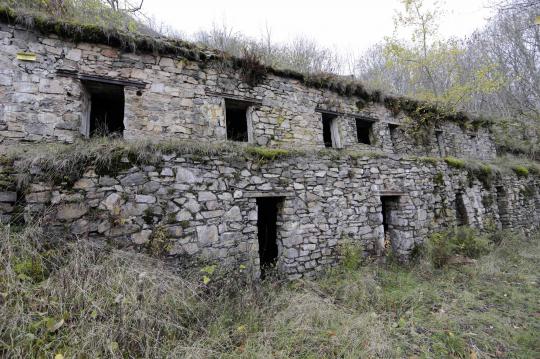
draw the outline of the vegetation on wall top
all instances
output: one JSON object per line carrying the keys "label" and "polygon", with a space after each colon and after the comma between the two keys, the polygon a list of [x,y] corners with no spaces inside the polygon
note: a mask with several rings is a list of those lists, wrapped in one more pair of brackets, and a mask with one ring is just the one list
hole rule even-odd
{"label": "vegetation on wall top", "polygon": [[[88,168],[93,167],[98,174],[114,174],[135,166],[146,165],[160,166],[163,161],[163,155],[186,156],[197,162],[206,161],[214,157],[236,161],[253,161],[261,165],[270,162],[288,158],[313,157],[335,161],[354,161],[376,159],[385,157],[385,153],[375,152],[360,152],[348,150],[292,150],[250,146],[228,142],[204,143],[185,140],[163,140],[156,142],[145,140],[134,141],[114,140],[107,138],[97,138],[89,141],[82,141],[67,145],[63,144],[37,144],[30,146],[20,146],[1,156],[0,157],[0,167],[6,174],[5,178],[10,180],[5,184],[13,188],[13,173],[17,174],[19,188],[24,188],[29,182],[31,176],[35,176],[46,182],[71,184],[78,180]],[[478,179],[487,187],[491,186],[492,182],[503,175],[532,176],[540,176],[540,163],[524,159],[508,156],[489,163],[470,159],[459,159],[452,157],[439,158],[431,157],[403,157],[403,160],[411,160],[434,166],[444,162],[447,166],[466,171],[470,176]]]}

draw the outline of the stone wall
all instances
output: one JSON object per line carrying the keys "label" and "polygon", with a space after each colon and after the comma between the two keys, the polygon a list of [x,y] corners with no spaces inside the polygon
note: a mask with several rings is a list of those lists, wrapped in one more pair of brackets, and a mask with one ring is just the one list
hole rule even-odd
{"label": "stone wall", "polygon": [[[166,137],[218,141],[226,141],[225,98],[230,97],[251,101],[252,105],[248,112],[251,126],[250,140],[254,144],[273,147],[323,147],[323,131],[320,111],[332,111],[338,113],[337,126],[342,147],[362,149],[376,149],[391,153],[439,156],[473,157],[487,159],[495,157],[495,147],[487,128],[468,131],[451,122],[441,123],[439,141],[434,133],[428,133],[426,144],[418,144],[405,130],[409,119],[402,113],[395,116],[381,104],[369,103],[365,105],[360,98],[341,96],[331,91],[308,87],[293,79],[269,75],[259,85],[251,86],[243,81],[240,72],[218,64],[206,64],[152,54],[125,53],[109,46],[84,43],[79,44],[0,23],[0,143],[6,145],[24,142],[72,142],[86,132],[88,113],[88,95],[81,78],[90,78],[99,81],[120,81],[124,89],[124,138],[131,139],[154,137]],[[371,136],[371,145],[360,144],[357,139],[355,117],[364,116],[374,120]],[[16,58],[19,52],[31,52],[36,54],[36,61],[21,61]],[[391,138],[389,123],[399,126]]]}
{"label": "stone wall", "polygon": [[24,191],[0,192],[0,216],[4,221],[15,218],[16,198],[19,213],[29,220],[44,216],[44,223],[50,231],[67,231],[79,237],[113,242],[118,245],[151,251],[170,256],[205,258],[227,264],[240,263],[250,266],[258,276],[259,266],[257,222],[258,217],[257,198],[272,196],[280,198],[277,223],[278,265],[281,271],[291,278],[314,273],[336,263],[339,244],[349,240],[362,246],[367,253],[380,254],[386,251],[381,200],[389,196],[395,199],[390,216],[390,229],[386,232],[394,253],[403,258],[430,233],[456,224],[456,195],[461,193],[467,224],[481,229],[496,227],[534,229],[540,222],[540,181],[536,178],[520,178],[510,174],[488,187],[462,170],[450,168],[442,162],[436,164],[392,156],[383,158],[311,155],[265,161],[234,155],[207,156],[166,154],[154,165],[137,166],[124,159],[123,170],[113,173],[98,173],[91,167],[72,185],[39,182],[40,168],[32,168],[29,184]]}

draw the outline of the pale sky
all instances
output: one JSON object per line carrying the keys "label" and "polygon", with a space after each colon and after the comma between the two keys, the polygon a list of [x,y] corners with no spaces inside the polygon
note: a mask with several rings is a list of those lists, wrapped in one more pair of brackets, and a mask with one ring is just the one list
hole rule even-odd
{"label": "pale sky", "polygon": [[[393,17],[395,12],[401,5],[399,0],[268,0],[261,1],[253,0],[145,0],[144,9],[145,13],[183,33],[190,35],[197,31],[211,28],[214,22],[220,24],[224,22],[234,30],[250,37],[258,38],[264,31],[266,24],[270,28],[274,42],[286,42],[301,34],[313,39],[324,46],[332,48],[341,53],[360,53],[371,45],[376,43],[393,32]],[[483,26],[492,12],[487,6],[490,0],[446,0],[444,4],[447,13],[440,25],[440,33],[446,37],[454,36],[462,37]]]}

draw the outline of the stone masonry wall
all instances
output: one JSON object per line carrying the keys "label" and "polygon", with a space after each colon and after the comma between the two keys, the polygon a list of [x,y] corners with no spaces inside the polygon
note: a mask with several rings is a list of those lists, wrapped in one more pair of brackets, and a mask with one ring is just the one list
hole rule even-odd
{"label": "stone masonry wall", "polygon": [[[231,96],[255,102],[249,112],[252,125],[252,143],[272,147],[323,147],[323,131],[320,110],[339,112],[338,129],[343,147],[362,149],[379,149],[388,153],[440,156],[473,157],[487,159],[495,157],[495,147],[488,130],[481,128],[470,133],[453,123],[442,123],[439,129],[442,134],[439,142],[434,133],[429,134],[429,144],[419,145],[403,131],[408,120],[404,114],[394,115],[380,104],[360,105],[359,98],[339,96],[334,92],[307,87],[296,80],[269,75],[260,85],[250,86],[243,81],[239,73],[218,64],[209,66],[179,58],[164,57],[154,54],[124,53],[110,46],[81,43],[77,44],[10,25],[0,24],[0,143],[6,145],[27,142],[71,142],[82,136],[87,108],[84,86],[78,75],[96,76],[102,79],[129,81],[125,87],[124,138],[129,139],[156,137],[167,137],[215,141],[226,141],[226,128],[224,98]],[[355,116],[365,116],[374,120],[371,136],[371,145],[359,144],[356,138]],[[32,52],[38,56],[35,62],[17,60],[18,52]],[[391,139],[389,123],[400,126]],[[74,76],[61,76],[60,71],[70,71]]]}
{"label": "stone masonry wall", "polygon": [[399,197],[391,216],[392,227],[390,238],[394,253],[405,258],[417,243],[421,243],[430,232],[456,225],[456,194],[460,193],[463,200],[468,224],[478,228],[509,227],[531,230],[540,224],[540,183],[538,179],[507,176],[489,189],[464,171],[409,159],[360,157],[344,158],[303,156],[267,162],[229,155],[225,156],[165,155],[155,165],[137,166],[124,159],[126,169],[115,173],[96,173],[95,168],[88,168],[83,177],[72,185],[37,182],[40,169],[33,168],[29,186],[23,191],[0,192],[0,217],[5,221],[15,218],[15,199],[21,212],[27,220],[43,216],[48,230],[62,232],[67,231],[79,237],[111,241],[126,247],[151,249],[170,256],[201,257],[227,264],[240,263],[248,265],[257,276],[259,269],[256,198],[271,196],[282,198],[278,215],[278,268],[291,278],[312,274],[336,263],[339,244],[346,240],[362,245],[366,253],[376,254],[385,251],[381,196]]}

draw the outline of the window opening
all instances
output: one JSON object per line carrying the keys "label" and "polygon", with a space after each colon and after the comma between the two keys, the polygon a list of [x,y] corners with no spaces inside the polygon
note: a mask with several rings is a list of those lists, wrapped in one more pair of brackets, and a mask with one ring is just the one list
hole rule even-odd
{"label": "window opening", "polygon": [[225,99],[226,116],[226,124],[227,140],[243,142],[249,142],[248,129],[248,110],[252,103],[235,100]]}
{"label": "window opening", "polygon": [[124,108],[125,104],[124,87],[120,85],[111,84],[94,81],[83,81],[84,90],[86,91],[86,97],[83,101],[85,108],[86,115],[83,133],[86,137],[103,136],[122,136],[124,129]]}
{"label": "window opening", "polygon": [[357,137],[358,143],[360,143],[370,145],[371,143],[370,136],[373,123],[372,121],[369,121],[358,118],[356,118],[356,123]]}

